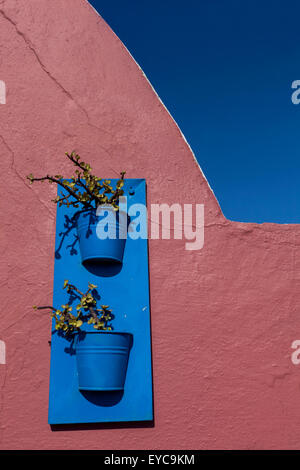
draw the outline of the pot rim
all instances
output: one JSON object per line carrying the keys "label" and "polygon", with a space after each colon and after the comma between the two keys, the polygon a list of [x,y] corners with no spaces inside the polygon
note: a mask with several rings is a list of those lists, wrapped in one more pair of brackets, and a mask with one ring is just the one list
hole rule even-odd
{"label": "pot rim", "polygon": [[133,337],[133,333],[120,331],[111,331],[100,330],[96,331],[81,331],[80,333],[78,332],[77,335],[79,335],[81,333],[92,335],[90,334],[116,334],[127,335]]}
{"label": "pot rim", "polygon": [[[80,342],[84,341],[85,335],[98,335],[100,334],[105,335],[103,334],[112,335],[125,335],[128,337],[129,343],[129,350],[132,348],[134,340],[134,336],[132,333],[119,331],[107,331],[100,330],[96,331],[84,331],[78,332],[76,336],[77,336],[75,340],[76,348],[79,347]],[[80,333],[84,333],[84,337],[80,339]]]}

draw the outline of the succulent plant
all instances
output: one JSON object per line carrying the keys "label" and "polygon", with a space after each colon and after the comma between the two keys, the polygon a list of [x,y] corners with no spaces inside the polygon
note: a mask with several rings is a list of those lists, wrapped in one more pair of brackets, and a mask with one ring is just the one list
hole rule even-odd
{"label": "succulent plant", "polygon": [[48,309],[52,311],[51,316],[55,321],[55,329],[61,332],[65,336],[69,336],[80,331],[80,329],[84,322],[88,324],[92,324],[96,330],[113,330],[110,321],[114,318],[108,305],[101,305],[99,309],[97,307],[96,290],[97,286],[89,282],[87,291],[84,293],[79,290],[75,285],[71,284],[65,279],[63,287],[74,301],[76,299],[80,302],[75,306],[76,314],[72,313],[74,308],[68,303],[63,305],[58,309],[52,306],[32,306],[36,310]]}

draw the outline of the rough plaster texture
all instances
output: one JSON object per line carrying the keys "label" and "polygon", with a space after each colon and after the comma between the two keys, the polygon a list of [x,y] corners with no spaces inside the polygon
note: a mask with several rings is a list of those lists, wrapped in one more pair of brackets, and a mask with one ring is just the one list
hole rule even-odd
{"label": "rough plaster texture", "polygon": [[[120,41],[85,0],[0,0],[0,77],[7,85],[7,104],[0,106],[1,196],[1,256],[0,261],[1,311],[0,339],[6,342],[6,365],[0,364],[0,449],[7,449],[192,449],[233,448],[237,449],[300,448],[300,369],[291,362],[291,342],[300,337],[300,227],[296,225],[256,224],[235,223],[225,219],[218,204],[180,131],[158,98],[140,69]],[[185,251],[184,240],[150,240],[150,268],[154,381],[155,427],[146,427],[84,426],[52,431],[47,423],[50,347],[50,324],[47,314],[32,311],[32,304],[46,304],[52,296],[53,263],[55,226],[55,206],[49,201],[56,195],[56,188],[45,184],[29,186],[23,179],[26,174],[64,173],[71,176],[71,169],[64,157],[64,151],[76,149],[100,176],[115,177],[120,170],[127,169],[127,177],[148,179],[148,203],[205,203],[205,242],[202,251]]]}

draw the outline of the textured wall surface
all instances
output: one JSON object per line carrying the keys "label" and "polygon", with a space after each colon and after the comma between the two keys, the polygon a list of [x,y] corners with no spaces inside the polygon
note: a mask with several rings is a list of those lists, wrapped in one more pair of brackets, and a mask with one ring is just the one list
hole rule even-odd
{"label": "textured wall surface", "polygon": [[[300,448],[300,369],[291,362],[291,342],[300,337],[300,227],[296,225],[250,224],[231,222],[225,219],[218,204],[180,131],[158,98],[140,69],[120,41],[85,0],[0,0],[0,77],[7,85],[7,103],[0,106],[1,204],[0,282],[1,288],[0,339],[6,343],[6,364],[0,364],[0,449],[153,449],[214,448],[258,449]],[[155,427],[78,426],[70,429],[51,430],[47,422],[50,349],[48,345],[50,322],[46,313],[32,311],[32,304],[47,304],[52,297],[55,224],[55,206],[50,200],[56,195],[56,188],[45,184],[29,186],[24,179],[26,174],[64,173],[71,176],[72,169],[64,157],[64,151],[76,149],[101,177],[116,177],[123,168],[131,178],[147,178],[149,203],[201,203],[205,205],[205,242],[202,251],[185,251],[185,240],[150,240],[150,271],[153,350]]]}

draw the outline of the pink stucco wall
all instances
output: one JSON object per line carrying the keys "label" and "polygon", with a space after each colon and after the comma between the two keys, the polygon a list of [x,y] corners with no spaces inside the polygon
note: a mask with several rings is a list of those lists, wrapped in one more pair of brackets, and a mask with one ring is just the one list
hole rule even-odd
{"label": "pink stucco wall", "polygon": [[[217,202],[181,133],[143,74],[123,45],[107,25],[84,0],[0,0],[0,78],[7,84],[7,103],[0,106],[1,204],[1,232],[0,283],[1,287],[0,336],[7,346],[6,365],[0,364],[0,449],[125,449],[300,448],[300,368],[291,362],[291,343],[300,336],[300,227],[296,225],[256,224],[234,223],[225,219]],[[51,327],[46,314],[32,311],[32,304],[46,304],[52,297],[55,207],[50,201],[57,189],[46,184],[29,186],[24,180],[25,174],[72,173],[63,152],[76,149],[100,176],[113,177],[126,168],[128,177],[148,179],[148,203],[201,203],[205,205],[205,242],[202,251],[185,251],[185,240],[150,240],[150,265],[154,386],[155,427],[127,428],[84,427],[53,432],[47,423],[50,349],[48,345]]]}

